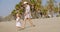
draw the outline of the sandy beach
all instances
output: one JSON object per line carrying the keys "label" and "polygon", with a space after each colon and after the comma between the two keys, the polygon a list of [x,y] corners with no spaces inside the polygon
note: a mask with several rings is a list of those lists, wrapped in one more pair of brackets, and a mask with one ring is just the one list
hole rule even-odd
{"label": "sandy beach", "polygon": [[60,32],[60,17],[55,17],[53,18],[48,18],[36,19],[32,19],[33,23],[37,26],[33,27],[30,27],[30,25],[27,21],[26,26],[27,27],[23,30],[20,30],[16,31],[15,22],[15,20],[10,21],[6,21],[0,22],[0,32]]}

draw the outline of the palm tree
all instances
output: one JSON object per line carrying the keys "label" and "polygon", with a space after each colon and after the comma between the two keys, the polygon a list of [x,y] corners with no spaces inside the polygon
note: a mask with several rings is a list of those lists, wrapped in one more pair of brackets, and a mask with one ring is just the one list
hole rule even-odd
{"label": "palm tree", "polygon": [[53,16],[54,11],[53,13],[54,9],[54,4],[55,0],[47,0],[48,7],[47,5],[48,11],[50,11],[51,16]]}
{"label": "palm tree", "polygon": [[11,15],[15,16],[16,12],[16,10],[13,10],[11,13]]}
{"label": "palm tree", "polygon": [[59,13],[60,15],[60,2],[58,6]]}
{"label": "palm tree", "polygon": [[47,1],[48,7],[48,8],[52,10],[53,9],[55,0],[49,0]]}
{"label": "palm tree", "polygon": [[42,0],[36,0],[34,6],[35,12],[35,16],[39,18],[37,15],[39,14],[37,13],[41,13],[37,11],[41,11],[41,8]]}
{"label": "palm tree", "polygon": [[33,11],[31,10],[32,14],[33,12],[34,10],[36,12],[32,15],[35,15],[35,18],[37,14],[35,13],[40,10],[41,10],[41,1],[43,0],[23,0],[21,1],[19,2],[21,3],[16,4],[15,8],[12,12],[13,16],[14,15],[18,12],[15,11],[17,11],[22,14],[23,14],[24,10],[23,12],[24,8],[22,6],[24,1],[26,1],[31,5],[31,9],[34,9],[33,10]]}
{"label": "palm tree", "polygon": [[[47,4],[49,4],[45,7],[40,4],[42,4],[42,0],[24,0],[20,1],[17,5],[16,3],[15,9],[12,11],[12,15],[13,13],[15,16],[17,9],[19,13],[22,14],[24,13],[24,8],[22,6],[24,1],[27,1],[31,6],[31,11],[33,16],[34,14],[33,18],[34,16],[37,17],[38,13],[38,11],[43,11],[42,12],[45,16],[47,14],[47,10],[49,10],[54,11],[52,10],[56,11],[57,11],[57,8],[58,7],[54,7],[54,4],[55,0],[47,0]],[[40,13],[41,12],[39,12],[39,13]],[[55,10],[55,9],[56,9],[56,10]]]}

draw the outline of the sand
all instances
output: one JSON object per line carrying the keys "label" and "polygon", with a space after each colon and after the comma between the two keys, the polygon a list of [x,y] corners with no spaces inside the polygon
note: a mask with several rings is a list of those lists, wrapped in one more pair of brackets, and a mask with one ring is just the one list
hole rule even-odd
{"label": "sand", "polygon": [[27,21],[26,25],[26,28],[24,30],[20,30],[16,31],[15,22],[15,20],[10,21],[6,21],[0,22],[0,32],[60,32],[60,17],[55,17],[53,18],[46,18],[42,19],[44,18],[40,19],[32,19],[32,20],[35,25],[35,27],[30,27],[30,25]]}

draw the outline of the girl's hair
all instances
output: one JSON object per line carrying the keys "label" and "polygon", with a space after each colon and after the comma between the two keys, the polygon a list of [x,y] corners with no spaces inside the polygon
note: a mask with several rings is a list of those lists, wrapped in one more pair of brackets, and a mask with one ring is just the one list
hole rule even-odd
{"label": "girl's hair", "polygon": [[21,17],[21,14],[17,13],[16,16]]}

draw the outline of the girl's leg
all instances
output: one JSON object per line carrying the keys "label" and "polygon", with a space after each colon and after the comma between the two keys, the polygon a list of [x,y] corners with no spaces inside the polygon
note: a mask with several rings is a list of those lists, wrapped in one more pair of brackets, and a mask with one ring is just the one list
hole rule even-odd
{"label": "girl's leg", "polygon": [[16,32],[18,31],[18,27],[16,25]]}

